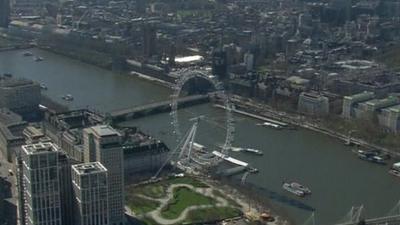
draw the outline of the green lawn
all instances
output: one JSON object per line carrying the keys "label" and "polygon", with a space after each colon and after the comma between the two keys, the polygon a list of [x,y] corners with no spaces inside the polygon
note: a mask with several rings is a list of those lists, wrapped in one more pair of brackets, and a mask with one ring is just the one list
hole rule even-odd
{"label": "green lawn", "polygon": [[165,195],[167,186],[165,185],[160,182],[156,183],[153,183],[144,185],[136,186],[129,186],[125,189],[128,194],[135,195],[139,194],[140,195],[144,195],[153,198],[163,198]]}
{"label": "green lawn", "polygon": [[195,187],[205,188],[210,187],[202,182],[190,177],[179,177],[177,178],[172,178],[155,183],[134,187],[128,187],[126,191],[131,194],[139,194],[154,198],[161,198],[165,197],[167,188],[172,184],[187,184],[191,185]]}
{"label": "green lawn", "polygon": [[166,187],[163,185],[159,183],[154,183],[156,184],[152,184],[141,187],[139,187],[135,188],[131,191],[136,194],[140,194],[154,198],[161,198],[165,196],[166,191]]}
{"label": "green lawn", "polygon": [[174,191],[174,197],[165,208],[162,209],[161,214],[164,218],[169,219],[173,219],[177,218],[181,214],[183,210],[190,206],[197,205],[209,205],[216,204],[216,201],[211,198],[204,196],[189,189],[184,187],[179,187],[181,188],[176,188]]}
{"label": "green lawn", "polygon": [[[165,198],[167,188],[172,184],[188,184],[195,187],[206,188],[210,186],[194,178],[187,176],[189,177],[174,177],[155,183],[132,187],[128,187],[126,191],[127,200],[127,204],[137,215],[144,215],[141,220],[144,224],[151,225],[156,224],[154,220],[145,216],[145,213],[155,210],[159,206],[159,202],[145,199],[136,195],[139,194],[155,198]],[[185,187],[178,187],[173,190],[174,199],[169,200],[168,204],[161,211],[161,216],[167,219],[174,219],[180,216],[183,211],[188,207],[196,205],[214,205],[218,202],[210,197],[205,196]],[[241,215],[240,206],[232,199],[228,198],[221,192],[217,190],[213,190],[213,194],[219,197],[226,199],[229,203],[231,207],[215,207],[190,211],[187,219],[178,223],[179,224],[211,221],[234,217]]]}
{"label": "green lawn", "polygon": [[142,224],[147,225],[158,225],[158,223],[153,220],[153,219],[146,216],[147,217],[145,217],[140,220]]}
{"label": "green lawn", "polygon": [[159,203],[155,201],[153,201],[139,197],[140,196],[131,195],[127,195],[127,204],[130,209],[137,214],[144,214],[151,211],[155,210],[159,205]]}
{"label": "green lawn", "polygon": [[189,212],[188,217],[184,222],[185,223],[198,223],[216,220],[220,220],[230,218],[236,217],[242,215],[242,213],[239,209],[228,207],[212,207],[214,208],[201,209]]}

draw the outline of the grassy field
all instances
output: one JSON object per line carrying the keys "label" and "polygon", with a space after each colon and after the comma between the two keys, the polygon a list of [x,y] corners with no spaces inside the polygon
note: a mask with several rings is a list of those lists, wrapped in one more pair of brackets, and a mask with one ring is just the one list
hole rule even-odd
{"label": "grassy field", "polygon": [[159,203],[155,201],[153,201],[134,195],[127,195],[127,197],[126,199],[128,203],[128,207],[137,214],[144,214],[151,211],[156,210],[159,205]]}
{"label": "grassy field", "polygon": [[185,209],[191,206],[198,205],[209,205],[216,204],[216,201],[211,198],[205,196],[195,192],[189,189],[184,187],[179,187],[181,188],[176,188],[174,191],[174,199],[170,201],[168,205],[164,208],[162,210],[161,214],[164,218],[169,219],[174,219],[178,217]]}
{"label": "grassy field", "polygon": [[[212,207],[210,208],[194,210],[189,212],[187,218],[176,224],[213,221],[239,216],[243,213],[239,210],[240,206],[234,200],[226,196],[221,192],[217,190],[212,190],[212,193],[216,196],[226,199],[230,207],[217,207],[215,206],[218,200],[204,195],[185,187],[176,187],[173,191],[173,197],[160,212],[161,216],[166,219],[177,219],[185,209],[191,206],[202,205],[212,205]],[[147,213],[155,210],[159,207],[161,203],[144,198],[141,195],[147,196],[152,198],[159,199],[166,197],[166,190],[173,184],[189,184],[196,188],[209,188],[208,185],[192,177],[173,177],[168,179],[153,183],[130,187],[126,187],[126,199],[127,205],[134,213],[142,218],[141,221],[145,224],[150,225],[157,224]]]}
{"label": "grassy field", "polygon": [[132,193],[136,194],[140,194],[154,198],[161,198],[165,197],[167,188],[172,184],[188,184],[194,186],[192,187],[201,188],[206,188],[209,186],[202,182],[190,177],[176,177],[178,178],[173,177],[175,178],[171,178],[156,183],[150,184],[143,186],[132,187],[128,187],[126,191]]}

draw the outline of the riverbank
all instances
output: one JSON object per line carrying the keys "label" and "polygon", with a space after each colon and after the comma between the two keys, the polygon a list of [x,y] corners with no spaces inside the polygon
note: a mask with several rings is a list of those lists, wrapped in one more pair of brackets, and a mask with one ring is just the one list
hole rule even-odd
{"label": "riverbank", "polygon": [[53,46],[49,45],[39,44],[38,43],[37,48],[70,58],[73,59],[92,65],[99,67],[104,69],[111,70],[112,66],[112,61],[111,57],[105,54],[103,54],[94,50],[89,50],[80,48],[79,50],[77,49],[64,49],[58,46],[58,47]]}
{"label": "riverbank", "polygon": [[68,106],[65,105],[60,103],[53,100],[49,97],[45,95],[42,94],[40,104],[45,107],[49,109],[51,111],[57,113],[65,112],[70,110]]}
{"label": "riverbank", "polygon": [[374,144],[360,138],[353,137],[349,138],[349,135],[329,128],[324,126],[320,121],[312,120],[304,116],[297,114],[292,114],[287,112],[279,111],[268,106],[262,103],[259,103],[253,100],[245,98],[239,96],[235,96],[232,101],[238,108],[246,112],[261,116],[262,117],[272,118],[272,119],[310,130],[321,133],[340,140],[344,143],[349,142],[348,144],[353,144],[365,148],[377,150],[387,153],[395,157],[400,157],[400,152]]}
{"label": "riverbank", "polygon": [[276,220],[273,222],[269,222],[268,225],[291,225],[295,224],[288,214],[286,214],[284,210],[280,208],[275,205],[271,204],[271,200],[264,196],[260,193],[250,184],[241,184],[238,180],[230,179],[220,177],[217,179],[213,179],[205,178],[205,183],[214,188],[224,193],[224,194],[238,202],[242,207],[244,211],[245,216],[250,219],[259,219],[261,214],[266,213],[272,216]]}
{"label": "riverbank", "polygon": [[[69,51],[65,49],[60,48],[52,47],[48,45],[38,45],[37,47],[42,50],[46,51],[63,56],[76,60],[95,66],[111,71],[112,71],[112,58],[105,54],[95,51],[79,52],[75,50],[71,50]],[[131,71],[125,70],[127,71],[119,71],[128,76],[133,76],[146,81],[154,83],[172,89],[173,87],[172,83],[157,78],[152,76],[146,75],[135,71]],[[96,57],[89,57],[93,55],[96,55]],[[78,50],[81,51],[83,50]]]}
{"label": "riverbank", "polygon": [[6,36],[0,34],[0,52],[11,51],[25,49],[29,49],[33,47],[31,44],[22,43],[21,41],[14,40]]}
{"label": "riverbank", "polygon": [[[328,127],[318,121],[296,114],[280,111],[277,110],[264,104],[262,106],[258,105],[251,105],[247,104],[248,99],[243,98],[243,102],[238,104],[239,108],[242,104],[244,109],[256,114],[264,114],[268,117],[283,121],[288,123],[333,137],[347,142],[349,138],[347,132],[349,131],[341,131],[332,127]],[[38,46],[41,49],[61,55],[99,67],[112,71],[112,60],[109,55],[92,50],[92,52],[85,52],[90,50],[74,49],[64,49],[57,47],[51,47],[51,46],[42,44]],[[382,145],[363,140],[363,138],[352,137],[350,140],[353,144],[359,145],[366,148],[376,149],[400,157],[400,153],[392,149],[384,147]],[[158,79],[152,76],[136,72],[123,71],[122,73],[135,76],[141,79],[152,82],[165,87],[171,88],[172,86],[170,82]]]}
{"label": "riverbank", "polygon": [[[318,121],[300,115],[277,110],[263,103],[257,103],[253,100],[242,98],[242,100],[236,101],[235,104],[246,112],[253,113],[260,116],[264,116],[275,120],[282,121],[289,124],[307,129],[327,135],[338,139],[344,142],[348,141],[349,139],[347,131],[340,131],[326,126]],[[64,50],[57,48],[43,45],[39,46],[41,49],[55,53],[106,69],[111,71],[112,65],[112,60],[110,56],[96,52],[92,54],[99,56],[97,57],[92,57],[88,61],[84,55],[91,55],[86,53],[82,55],[77,52]],[[366,148],[379,150],[395,156],[400,157],[400,153],[388,148],[366,141],[361,138],[352,137],[350,140],[352,143]],[[171,89],[172,85],[171,83],[142,73],[131,71],[133,72],[123,71],[127,76],[134,76],[139,78]],[[256,104],[249,104],[249,102],[253,102]],[[236,100],[241,98],[240,96]]]}
{"label": "riverbank", "polygon": [[[300,115],[277,110],[262,103],[258,103],[253,100],[247,99],[248,98],[237,97],[235,103],[238,107],[242,108],[245,112],[253,113],[260,116],[264,116],[296,126],[300,127],[324,134],[338,139],[344,142],[348,141],[349,138],[347,133],[343,133],[334,129],[326,127],[322,123]],[[100,54],[99,57],[94,57],[90,60],[86,60],[81,54],[73,51],[68,51],[57,48],[53,48],[48,46],[43,45],[38,48],[48,51],[84,62],[96,66],[109,70],[111,70],[111,58]],[[371,143],[361,139],[353,137],[350,141],[354,144],[367,148],[379,150],[388,153],[397,157],[400,157],[400,153],[388,148]],[[139,78],[168,88],[172,88],[171,83],[153,77],[148,75],[136,72],[130,72],[124,71],[125,75],[131,75]],[[103,60],[98,60],[95,58],[103,58]],[[101,62],[105,60],[109,62],[107,63]]]}

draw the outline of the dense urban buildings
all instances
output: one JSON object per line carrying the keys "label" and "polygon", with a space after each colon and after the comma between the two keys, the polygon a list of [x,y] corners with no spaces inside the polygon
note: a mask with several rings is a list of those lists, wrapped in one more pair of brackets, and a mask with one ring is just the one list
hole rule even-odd
{"label": "dense urban buildings", "polygon": [[[350,146],[355,145],[354,154],[370,162],[384,164],[384,159],[368,157],[377,152],[398,152],[400,127],[400,75],[399,71],[400,27],[400,3],[396,0],[217,0],[213,1],[189,0],[54,1],[34,0],[0,0],[0,52],[17,50],[20,56],[36,66],[46,64],[37,52],[52,52],[120,73],[118,78],[131,76],[176,88],[174,82],[188,71],[200,70],[211,79],[219,80],[237,108],[258,118],[268,117],[259,126],[277,129],[304,127],[339,138]],[[81,99],[60,98],[70,109],[57,110],[43,105],[41,93],[46,91],[46,86],[0,70],[0,78],[0,149],[2,158],[17,168],[9,168],[8,178],[16,177],[20,224],[101,225],[121,225],[125,223],[125,187],[130,183],[152,179],[155,172],[169,162],[171,154],[167,144],[135,127],[124,127],[113,118],[112,113],[79,108]],[[198,79],[183,87],[185,94],[209,92],[210,83]],[[310,205],[292,204],[314,212],[312,199]],[[396,176],[400,176],[400,170],[389,169]],[[3,203],[0,193],[0,224]],[[364,148],[376,151],[363,155]],[[157,135],[169,135],[168,131],[161,131]],[[326,155],[322,154],[317,157],[321,162]],[[54,97],[53,89],[45,94]],[[24,49],[33,46],[42,50]],[[146,100],[154,100],[147,96],[142,96]],[[221,103],[217,97],[213,103]],[[173,174],[174,179],[182,174]]]}
{"label": "dense urban buildings", "polygon": [[108,125],[100,125],[84,129],[83,133],[84,155],[85,162],[93,162],[97,161],[104,165],[107,169],[108,175],[110,178],[108,182],[108,192],[109,218],[108,220],[110,225],[120,225],[124,224],[124,154],[122,146],[120,133]]}
{"label": "dense urban buildings", "polygon": [[3,157],[9,161],[14,161],[16,153],[20,151],[20,147],[25,143],[23,136],[23,131],[27,125],[27,122],[22,119],[22,117],[6,108],[2,108],[0,111],[0,147]]}
{"label": "dense urban buildings", "polygon": [[316,93],[308,93],[302,92],[299,97],[298,108],[299,112],[313,116],[321,116],[328,115],[329,111],[329,100],[327,97],[320,95]]}
{"label": "dense urban buildings", "polygon": [[352,119],[350,118],[355,117],[355,111],[354,109],[359,103],[364,102],[370,100],[374,98],[374,93],[370,92],[364,92],[351,96],[345,96],[343,100],[343,109],[342,113],[343,117],[347,119]]}
{"label": "dense urban buildings", "polygon": [[9,24],[10,20],[11,11],[10,6],[10,1],[8,0],[0,0],[0,27],[7,28]]}
{"label": "dense urban buildings", "polygon": [[74,195],[74,206],[76,214],[75,215],[73,224],[80,225],[108,225],[110,216],[109,214],[108,193],[108,183],[110,179],[107,174],[107,170],[100,162],[89,162],[91,163],[77,164],[72,166],[72,179]]}
{"label": "dense urban buildings", "polygon": [[22,204],[24,214],[19,216],[24,217],[25,224],[29,225],[44,224],[49,224],[62,225],[61,208],[61,197],[60,180],[63,176],[59,172],[58,150],[57,147],[50,143],[38,143],[31,145],[26,145],[22,146],[21,158],[22,162],[22,169],[21,174],[23,182],[22,184],[23,192],[23,202],[19,202]]}
{"label": "dense urban buildings", "polygon": [[9,109],[15,112],[25,116],[30,116],[33,112],[37,111],[41,100],[40,85],[30,80],[19,78],[15,78],[10,75],[2,75],[0,78],[0,107]]}

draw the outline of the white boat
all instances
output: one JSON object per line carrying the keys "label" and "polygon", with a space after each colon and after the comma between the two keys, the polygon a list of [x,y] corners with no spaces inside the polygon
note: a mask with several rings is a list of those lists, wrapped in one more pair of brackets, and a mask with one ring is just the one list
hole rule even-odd
{"label": "white boat", "polygon": [[311,194],[311,190],[309,188],[302,185],[296,182],[292,182],[291,184],[290,182],[291,187],[295,189],[299,190],[305,193],[306,194]]}
{"label": "white boat", "polygon": [[[234,152],[238,152],[243,151],[243,148],[237,147],[231,147],[233,146],[229,147],[226,149]],[[216,146],[218,146],[218,148],[222,149],[227,148],[223,145],[221,144]]]}
{"label": "white boat", "polygon": [[47,90],[48,89],[46,85],[42,83],[41,85],[40,83],[40,88],[43,90]]}
{"label": "white boat", "polygon": [[193,150],[195,150],[199,152],[205,153],[206,152],[206,148],[205,146],[195,142],[193,142],[192,146]]}
{"label": "white boat", "polygon": [[231,147],[230,150],[234,152],[238,152],[243,151],[243,148],[237,147]]}
{"label": "white boat", "polygon": [[41,57],[40,56],[36,56],[34,59],[34,61],[39,62],[39,61],[43,61],[44,59]]}
{"label": "white boat", "polygon": [[261,123],[255,124],[259,126],[269,127],[277,129],[282,129],[282,125],[281,127],[280,125],[268,122],[263,122],[265,123]]}
{"label": "white boat", "polygon": [[395,169],[391,169],[387,172],[392,175],[400,178],[400,171],[394,170]]}
{"label": "white boat", "polygon": [[389,171],[390,174],[397,177],[400,177],[400,162],[397,162],[396,164],[395,162]]}
{"label": "white boat", "polygon": [[242,148],[242,151],[252,153],[259,155],[263,155],[263,152],[261,150],[249,148]]}
{"label": "white boat", "polygon": [[23,56],[33,56],[33,53],[29,51],[27,51],[23,53]]}
{"label": "white boat", "polygon": [[68,94],[62,97],[62,98],[67,101],[73,101],[74,99],[72,95],[70,94]]}
{"label": "white boat", "polygon": [[291,193],[300,197],[304,197],[305,195],[305,193],[303,191],[293,188],[291,184],[287,183],[283,183],[282,188],[287,191]]}
{"label": "white boat", "polygon": [[[263,152],[261,150],[250,148],[236,147],[232,147],[232,146],[227,149],[234,152],[246,152],[255,154],[259,155],[263,155]],[[222,149],[225,147],[222,145],[218,145],[219,148]]]}

